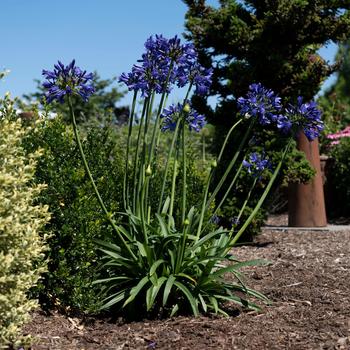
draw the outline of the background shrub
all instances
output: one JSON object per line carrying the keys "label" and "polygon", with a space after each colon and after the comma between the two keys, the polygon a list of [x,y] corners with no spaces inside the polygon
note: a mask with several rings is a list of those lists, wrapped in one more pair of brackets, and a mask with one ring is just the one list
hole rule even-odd
{"label": "background shrub", "polygon": [[327,213],[330,218],[335,218],[344,216],[349,218],[350,208],[350,188],[349,184],[350,174],[350,166],[349,162],[350,156],[350,138],[342,138],[339,144],[335,145],[330,149],[329,154],[331,158],[330,166],[326,170],[327,181],[325,194],[326,198]]}
{"label": "background shrub", "polygon": [[[51,120],[47,120],[38,127],[37,132],[29,135],[26,140],[26,148],[28,152],[39,147],[43,148],[44,153],[38,164],[35,175],[35,183],[45,182],[48,186],[42,193],[40,197],[40,202],[49,206],[52,214],[52,219],[46,227],[47,231],[52,233],[51,237],[48,242],[50,247],[48,254],[49,261],[48,270],[43,281],[33,292],[39,296],[41,304],[45,307],[61,307],[67,311],[71,308],[82,310],[90,309],[98,291],[90,286],[95,277],[95,268],[98,258],[94,240],[108,237],[110,232],[102,217],[97,200],[93,194],[91,186],[82,164],[71,128],[65,124],[61,118]],[[119,146],[119,139],[113,133],[113,129],[106,126],[101,128],[95,128],[85,130],[84,150],[100,191],[112,213],[120,210],[123,161],[123,148]]]}

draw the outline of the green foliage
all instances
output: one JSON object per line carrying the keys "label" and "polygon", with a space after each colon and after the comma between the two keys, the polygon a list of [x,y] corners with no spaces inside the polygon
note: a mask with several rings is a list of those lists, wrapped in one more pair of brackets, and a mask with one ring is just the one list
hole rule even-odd
{"label": "green foliage", "polygon": [[[166,204],[161,215],[157,215],[156,219],[146,226],[148,242],[144,240],[145,235],[141,218],[135,216],[127,211],[132,230],[132,237],[127,230],[124,234],[135,257],[128,255],[118,244],[101,242],[101,250],[105,253],[104,266],[108,276],[95,282],[104,285],[104,294],[108,296],[103,301],[102,308],[119,307],[126,308],[129,318],[144,317],[142,310],[146,310],[149,316],[171,316],[180,311],[198,316],[200,312],[205,313],[219,313],[227,315],[221,304],[228,301],[253,310],[259,310],[258,306],[245,299],[244,295],[258,298],[267,302],[266,297],[244,286],[239,269],[244,266],[265,263],[261,261],[251,261],[244,263],[239,263],[235,257],[228,253],[228,232],[220,228],[203,235],[199,241],[193,235],[196,229],[196,223],[195,209],[191,208],[187,216],[188,224],[183,231],[177,231],[173,225],[168,225],[167,221],[175,222],[174,218],[166,216]],[[232,273],[236,282],[228,282],[223,275],[227,273]],[[237,296],[237,292],[241,292],[241,296]]]}
{"label": "green foliage", "polygon": [[[35,133],[28,135],[25,145],[28,152],[38,147],[42,148],[44,153],[38,164],[35,175],[35,182],[40,183],[45,182],[49,187],[40,195],[40,202],[49,206],[52,213],[52,219],[45,229],[53,234],[48,242],[50,246],[48,272],[40,285],[34,292],[39,294],[41,304],[45,307],[61,307],[65,310],[72,308],[83,310],[90,309],[97,292],[91,288],[91,283],[95,278],[95,269],[98,259],[94,239],[108,237],[110,231],[104,220],[101,220],[101,213],[96,199],[91,193],[91,185],[83,167],[73,135],[72,130],[59,118],[47,120],[39,125]],[[123,148],[119,139],[115,137],[113,129],[107,127],[101,128],[86,129],[86,138],[83,144],[87,157],[100,190],[110,209],[114,212],[120,210]],[[109,176],[112,171],[113,177]]]}
{"label": "green foliage", "polygon": [[[46,262],[43,258],[46,248],[45,243],[46,235],[40,235],[44,226],[50,218],[47,205],[36,205],[35,200],[46,186],[39,184],[33,184],[34,173],[39,157],[43,154],[40,150],[26,154],[21,141],[30,130],[23,127],[20,120],[12,121],[12,112],[10,115],[2,113],[0,120],[0,265],[0,348],[15,347],[22,345],[30,339],[21,336],[21,328],[29,319],[29,314],[37,305],[37,301],[29,299],[27,294],[30,288],[36,285],[41,275],[46,269]],[[12,111],[8,95],[2,105],[2,112],[6,110]]]}
{"label": "green foliage", "polygon": [[283,177],[282,186],[286,187],[291,183],[305,184],[312,180],[316,173],[316,171],[310,164],[306,159],[304,153],[294,148],[288,156],[286,162],[288,165],[283,172]]}
{"label": "green foliage", "polygon": [[327,212],[328,216],[333,218],[342,216],[349,217],[350,209],[350,188],[349,184],[350,172],[350,166],[349,162],[350,156],[350,138],[342,138],[339,144],[333,146],[329,152],[331,159],[330,167],[327,170],[327,187],[326,185]]}

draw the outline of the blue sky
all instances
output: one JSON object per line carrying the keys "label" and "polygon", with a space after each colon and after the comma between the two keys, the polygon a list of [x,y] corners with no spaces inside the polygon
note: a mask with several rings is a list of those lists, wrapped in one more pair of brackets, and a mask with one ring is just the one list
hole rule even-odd
{"label": "blue sky", "polygon": [[[0,0],[0,22],[1,44],[0,69],[8,69],[12,71],[0,84],[0,97],[7,91],[11,92],[12,96],[19,96],[35,90],[34,79],[41,79],[41,69],[51,69],[54,63],[59,59],[66,64],[74,57],[79,66],[89,71],[97,70],[102,78],[108,78],[119,75],[124,71],[129,71],[131,66],[140,56],[143,50],[143,44],[146,38],[153,34],[161,33],[168,37],[184,32],[184,17],[187,8],[181,0],[64,0],[57,1],[46,0]],[[326,48],[321,50],[322,55],[328,60],[332,61],[336,50],[335,45],[330,45]],[[206,0],[209,5],[217,5],[218,0]],[[129,101],[131,97],[126,97],[124,103]]]}

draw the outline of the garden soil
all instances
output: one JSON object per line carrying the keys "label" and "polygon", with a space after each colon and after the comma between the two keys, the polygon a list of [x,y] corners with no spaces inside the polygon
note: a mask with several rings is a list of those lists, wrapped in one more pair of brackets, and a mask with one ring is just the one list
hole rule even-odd
{"label": "garden soil", "polygon": [[[294,349],[298,350],[311,349],[350,349],[350,228],[342,231],[309,231],[264,229],[262,234],[258,236],[255,243],[235,248],[235,254],[242,260],[261,258],[271,261],[269,266],[250,267],[245,269],[248,285],[262,292],[270,298],[272,304],[264,307],[261,313],[236,310],[229,318],[219,317],[176,317],[170,319],[129,323],[117,322],[102,319],[69,317],[54,313],[48,315],[38,310],[33,316],[32,322],[25,327],[24,331],[35,336],[37,340],[32,349],[174,349],[204,350],[209,349],[239,349],[270,350]],[[285,221],[285,216],[271,217],[269,224],[279,225]]]}

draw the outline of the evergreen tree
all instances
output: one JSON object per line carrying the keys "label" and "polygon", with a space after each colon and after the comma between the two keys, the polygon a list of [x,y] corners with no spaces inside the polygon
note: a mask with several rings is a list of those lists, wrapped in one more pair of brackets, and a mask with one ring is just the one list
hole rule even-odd
{"label": "evergreen tree", "polygon": [[338,42],[346,39],[350,33],[350,0],[221,0],[218,8],[209,7],[204,0],[183,0],[189,7],[186,17],[187,37],[192,40],[200,51],[202,64],[213,67],[215,80],[210,95],[218,95],[222,100],[215,112],[205,105],[204,101],[195,101],[197,107],[211,116],[212,122],[219,124],[232,123],[232,119],[226,117],[236,110],[235,98],[245,94],[250,83],[259,82],[280,94],[293,100],[299,95],[303,95],[306,100],[312,99],[319,89],[324,80],[338,68],[338,64],[331,65],[323,60],[318,53],[319,48],[330,41]]}
{"label": "evergreen tree", "polygon": [[319,103],[323,110],[324,118],[326,122],[326,134],[338,131],[350,125],[350,112],[349,114],[350,106],[350,39],[339,46],[336,56],[337,61],[341,62],[335,82],[325,91],[324,95],[319,98]]}
{"label": "evergreen tree", "polygon": [[338,100],[339,100],[350,105],[350,41],[340,44],[336,57],[337,60],[341,62],[340,68],[337,73],[337,78],[334,84],[326,91],[325,96],[327,97],[335,94]]}

